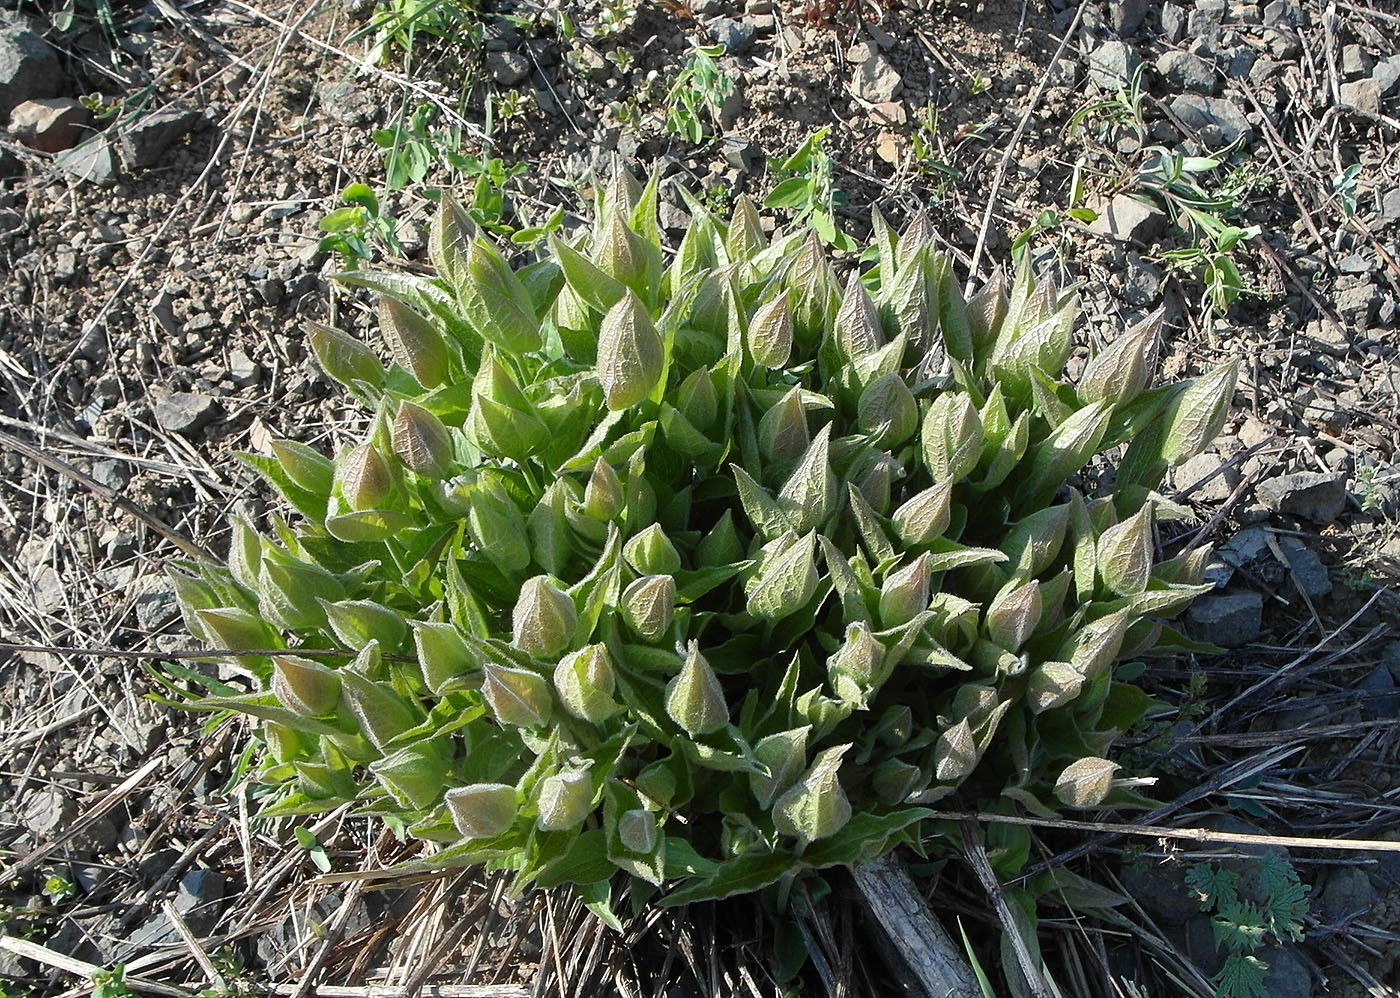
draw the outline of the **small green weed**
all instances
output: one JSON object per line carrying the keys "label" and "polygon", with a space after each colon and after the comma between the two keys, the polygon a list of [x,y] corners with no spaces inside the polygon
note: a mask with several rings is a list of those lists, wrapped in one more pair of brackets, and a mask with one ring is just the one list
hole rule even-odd
{"label": "small green weed", "polygon": [[717,125],[721,108],[726,98],[732,93],[734,84],[732,77],[720,70],[716,59],[725,53],[724,45],[702,46],[696,45],[678,75],[666,99],[666,127],[669,132],[698,144],[705,138],[707,118],[711,124]]}
{"label": "small green weed", "polygon": [[125,965],[119,963],[110,970],[101,969],[93,972],[92,976],[93,988],[91,994],[93,998],[130,998],[132,993],[125,980]]}
{"label": "small green weed", "polygon": [[338,254],[345,269],[354,269],[362,262],[373,258],[376,244],[397,255],[402,252],[395,234],[397,220],[381,211],[381,204],[373,189],[363,183],[351,183],[342,193],[342,206],[326,214],[317,225],[325,234],[318,245],[321,250]]}
{"label": "small green weed", "polygon": [[1240,873],[1211,864],[1196,864],[1187,871],[1186,878],[1203,912],[1211,913],[1216,948],[1225,954],[1224,963],[1214,979],[1218,998],[1270,998],[1263,982],[1269,966],[1255,954],[1264,946],[1302,940],[1302,919],[1307,915],[1309,886],[1301,883],[1291,864],[1278,853],[1268,852],[1258,860],[1257,882],[1265,897],[1261,903],[1246,900],[1240,896]]}
{"label": "small green weed", "polygon": [[857,248],[855,242],[837,227],[834,208],[846,202],[847,196],[833,185],[833,162],[822,146],[830,131],[830,127],[823,127],[810,135],[794,153],[773,169],[780,181],[764,201],[765,208],[792,211],[798,221],[810,224],[824,243],[848,253]]}
{"label": "small green weed", "polygon": [[465,42],[474,49],[479,44],[482,31],[479,14],[474,6],[443,0],[386,0],[378,4],[368,26],[351,36],[350,42],[370,38],[368,61],[377,65],[386,61],[391,50],[396,49],[404,53],[406,59],[411,59],[417,38],[420,34],[460,44]]}
{"label": "small green weed", "polygon": [[78,889],[76,885],[60,874],[55,873],[46,878],[42,891],[43,895],[49,899],[52,903],[57,904],[74,897],[77,893]]}

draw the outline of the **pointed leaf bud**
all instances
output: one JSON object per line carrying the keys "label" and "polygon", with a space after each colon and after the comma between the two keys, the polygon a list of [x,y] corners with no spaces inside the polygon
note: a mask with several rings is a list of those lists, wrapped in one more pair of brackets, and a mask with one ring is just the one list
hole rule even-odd
{"label": "pointed leaf bud", "polygon": [[230,541],[228,561],[229,571],[235,582],[249,591],[257,591],[262,557],[262,540],[256,531],[241,516],[234,516],[232,520],[232,536]]}
{"label": "pointed leaf bud", "polygon": [[382,388],[387,374],[383,365],[370,347],[341,330],[308,320],[305,326],[308,340],[319,364],[328,376],[348,387],[353,387],[357,383],[364,383],[374,388]]}
{"label": "pointed leaf bud", "polygon": [[393,477],[387,463],[371,441],[365,441],[350,450],[339,463],[340,493],[350,508],[356,510],[382,508],[393,494]]}
{"label": "pointed leaf bud", "polygon": [[513,612],[513,634],[515,646],[533,656],[544,659],[553,658],[566,649],[573,636],[578,621],[576,608],[572,599],[547,576],[540,575],[527,580],[522,587]]}
{"label": "pointed leaf bud", "polygon": [[471,242],[466,253],[466,274],[455,283],[464,319],[485,339],[517,356],[539,350],[542,342],[529,292],[493,246],[478,239]]}
{"label": "pointed leaf bud", "polygon": [[713,428],[718,416],[718,397],[711,377],[710,368],[701,367],[690,373],[677,390],[677,409],[692,426],[703,433]]}
{"label": "pointed leaf bud", "polygon": [[663,342],[640,300],[630,290],[604,317],[599,333],[596,370],[609,409],[615,411],[629,408],[646,399],[660,379],[666,361]]}
{"label": "pointed leaf bud", "polygon": [[1160,308],[1141,323],[1117,338],[1113,343],[1093,357],[1086,366],[1077,387],[1078,396],[1086,403],[1107,401],[1120,408],[1135,399],[1146,386],[1150,372],[1150,366],[1163,320],[1164,310]]}
{"label": "pointed leaf bud", "polygon": [[731,510],[726,509],[718,522],[701,540],[696,550],[696,556],[699,567],[714,567],[731,565],[743,559],[744,555],[744,548],[734,524],[734,518]]}
{"label": "pointed leaf bud", "polygon": [[592,810],[593,787],[591,778],[587,770],[568,770],[548,777],[540,782],[537,801],[538,811],[537,827],[542,831],[567,831],[581,824]]}
{"label": "pointed leaf bud", "polygon": [[738,262],[750,260],[767,246],[768,241],[763,229],[761,218],[751,199],[741,194],[736,200],[729,225],[725,248],[730,262]]}
{"label": "pointed leaf bud", "polygon": [[464,837],[470,839],[492,838],[506,831],[514,823],[519,807],[517,790],[512,786],[496,783],[480,783],[448,790],[445,797],[448,811],[457,830]]}
{"label": "pointed leaf bud", "polygon": [[792,836],[807,843],[835,835],[850,819],[853,810],[837,776],[842,758],[851,746],[841,745],[820,752],[804,775],[775,802],[773,809],[774,828],[781,834]]}
{"label": "pointed leaf bud", "polygon": [[453,460],[453,447],[449,431],[437,416],[412,402],[405,401],[400,404],[398,413],[390,428],[391,445],[395,453],[410,470],[422,476],[439,480],[448,476]]}
{"label": "pointed leaf bud", "polygon": [[467,252],[477,233],[477,226],[455,197],[444,190],[441,195],[429,242],[429,256],[439,275],[453,285],[460,283],[466,269],[465,261]]}
{"label": "pointed leaf bud", "polygon": [[1071,508],[1067,503],[1040,510],[1014,523],[1006,534],[1001,549],[1009,557],[1007,568],[1015,575],[1025,578],[1035,577],[1053,563],[1063,544],[1068,527]]}
{"label": "pointed leaf bud", "polygon": [[790,291],[784,290],[781,294],[759,307],[750,321],[748,328],[748,344],[751,357],[756,366],[779,370],[786,365],[790,357],[793,341],[793,318]]}
{"label": "pointed leaf bud", "polygon": [[676,599],[676,584],[672,575],[647,575],[631,583],[624,591],[621,598],[621,607],[624,618],[630,628],[645,640],[654,641],[666,634],[670,627],[674,614]]}
{"label": "pointed leaf bud", "polygon": [[767,768],[767,774],[753,773],[749,775],[750,787],[760,807],[767,809],[776,797],[788,789],[805,769],[808,737],[812,729],[810,725],[770,735],[760,740],[753,748],[754,758]]}
{"label": "pointed leaf bud", "polygon": [[325,615],[317,601],[321,599],[332,601],[345,597],[344,588],[334,576],[318,566],[296,559],[279,548],[270,547],[261,559],[258,583],[259,612],[268,622],[287,630],[324,627],[326,623]]}
{"label": "pointed leaf bud", "polygon": [[439,742],[427,741],[405,747],[369,764],[369,770],[401,807],[424,810],[432,806],[442,794],[448,767],[448,758]]}
{"label": "pointed leaf bud", "polygon": [[985,629],[990,639],[1002,648],[1012,652],[1018,651],[1034,632],[1041,618],[1042,607],[1040,586],[1033,580],[1005,590],[995,598],[985,612]]}
{"label": "pointed leaf bud", "polygon": [[468,422],[471,436],[484,451],[494,456],[520,460],[549,443],[550,433],[512,376],[497,359],[494,351],[485,351],[473,383],[473,403]]}
{"label": "pointed leaf bud", "polygon": [[1158,563],[1153,572],[1154,577],[1164,583],[1189,586],[1199,585],[1203,582],[1206,570],[1215,553],[1210,546],[1203,546],[1172,559]]}
{"label": "pointed leaf bud", "polygon": [[659,525],[651,524],[628,540],[623,549],[623,556],[628,565],[641,574],[647,575],[660,574],[671,575],[680,570],[682,566],[681,558],[673,544]]}
{"label": "pointed leaf bud", "polygon": [[880,802],[892,806],[904,803],[911,795],[919,790],[924,782],[923,772],[919,767],[898,759],[891,758],[883,761],[874,767],[870,776],[871,788]]}
{"label": "pointed leaf bud", "polygon": [[882,515],[888,515],[895,480],[903,474],[902,466],[889,455],[882,452],[867,452],[852,463],[852,473],[856,475],[854,486],[872,509]]}
{"label": "pointed leaf bud", "polygon": [[895,511],[893,518],[894,525],[901,539],[912,545],[922,545],[930,543],[943,535],[949,525],[951,516],[951,498],[954,482],[944,481],[920,492],[908,500]]}
{"label": "pointed leaf bud", "polygon": [[504,725],[529,728],[541,727],[547,723],[552,713],[552,700],[549,683],[542,677],[528,670],[504,666],[488,661],[483,667],[482,694],[497,721]]}
{"label": "pointed leaf bud", "polygon": [[280,648],[283,644],[276,630],[261,618],[241,608],[229,607],[196,609],[195,614],[209,641],[216,648],[238,651]]}
{"label": "pointed leaf bud", "polygon": [[1064,769],[1057,780],[1054,789],[1056,797],[1068,807],[1083,809],[1096,807],[1106,798],[1113,786],[1113,774],[1121,767],[1117,764],[1103,758],[1087,757],[1078,760]]}
{"label": "pointed leaf bud", "polygon": [[432,389],[447,382],[449,367],[449,354],[446,341],[435,325],[408,305],[386,294],[381,299],[379,311],[380,326],[395,360],[425,388]]}
{"label": "pointed leaf bud", "polygon": [[370,643],[350,667],[339,670],[342,698],[359,723],[360,731],[377,748],[382,750],[390,740],[421,722],[421,715],[406,700],[387,685],[376,682],[368,677],[378,671],[380,664],[380,650],[376,644]]}
{"label": "pointed leaf bud", "polygon": [[337,673],[318,662],[301,656],[280,655],[273,657],[273,693],[281,704],[297,713],[312,717],[321,717],[332,713],[339,701],[341,684]]}
{"label": "pointed leaf bud", "polygon": [[769,408],[759,420],[758,429],[759,446],[764,457],[771,461],[780,462],[795,460],[807,450],[811,440],[802,400],[802,390],[800,386],[795,386],[775,404]]}
{"label": "pointed leaf bud", "polygon": [[976,468],[985,440],[984,429],[975,406],[967,394],[947,392],[936,399],[924,419],[922,437],[923,453],[926,463],[936,483],[962,481]]}
{"label": "pointed leaf bud", "polygon": [[1008,307],[1005,270],[998,268],[991,277],[967,303],[969,329],[975,349],[981,353],[996,340]]}
{"label": "pointed leaf bud", "polygon": [[617,836],[624,848],[633,853],[649,855],[657,848],[659,836],[656,818],[652,812],[639,808],[625,811],[619,816],[617,824]]}
{"label": "pointed leaf bud", "polygon": [[291,481],[300,488],[322,497],[329,496],[333,485],[335,467],[333,462],[314,449],[302,443],[286,439],[278,439],[269,443],[273,453]]}
{"label": "pointed leaf bud", "polygon": [[1144,592],[1151,577],[1154,548],[1152,524],[1153,516],[1150,502],[1127,520],[1105,530],[1097,541],[1095,558],[1099,574],[1110,591],[1121,596],[1131,596]]}
{"label": "pointed leaf bud", "polygon": [[858,405],[857,426],[865,432],[876,434],[875,446],[891,449],[908,439],[919,427],[917,403],[904,380],[897,372],[880,376],[861,393]]}
{"label": "pointed leaf bud", "polygon": [[873,634],[865,622],[858,622],[848,625],[843,643],[827,662],[828,675],[838,696],[847,701],[863,701],[868,692],[878,687],[885,680],[884,667],[886,648]]}
{"label": "pointed leaf bud", "polygon": [[1161,456],[1170,465],[1178,465],[1203,451],[1219,434],[1229,413],[1239,369],[1239,361],[1235,360],[1193,380],[1177,400],[1166,418],[1166,433]]}
{"label": "pointed leaf bud", "polygon": [[839,500],[838,481],[830,466],[829,451],[831,423],[820,430],[779,492],[778,503],[787,515],[795,532],[803,532],[821,527],[837,511]]}
{"label": "pointed leaf bud", "polygon": [[1084,625],[1064,643],[1056,657],[1067,661],[1090,681],[1112,665],[1118,656],[1127,628],[1132,621],[1129,610],[1124,609]]}
{"label": "pointed leaf bud", "polygon": [[482,477],[470,492],[467,527],[478,548],[505,573],[518,573],[529,565],[531,558],[527,537],[527,525],[523,514],[502,485],[493,478]]}
{"label": "pointed leaf bud", "polygon": [[909,260],[920,250],[932,243],[934,232],[933,226],[927,210],[921,209],[909,222],[897,245],[897,257],[901,262]]}
{"label": "pointed leaf bud", "polygon": [[1084,682],[1084,674],[1067,662],[1049,661],[1043,663],[1030,672],[1027,682],[1026,701],[1033,713],[1040,713],[1069,703],[1079,696]]}
{"label": "pointed leaf bud", "polygon": [[941,733],[935,744],[933,754],[935,779],[943,783],[960,783],[977,765],[978,753],[971,723],[965,718]]}
{"label": "pointed leaf bud", "polygon": [[748,612],[755,616],[775,621],[794,614],[807,605],[815,594],[820,582],[815,562],[815,533],[810,531],[801,538],[790,538],[784,546],[764,559],[761,569],[746,585],[747,605]]}
{"label": "pointed leaf bud", "polygon": [[879,616],[882,627],[888,629],[906,623],[929,607],[931,579],[930,556],[925,552],[908,565],[890,574],[882,586],[879,601]]}
{"label": "pointed leaf bud", "polygon": [[383,650],[397,650],[405,637],[408,628],[401,614],[383,605],[368,600],[352,600],[337,602],[322,602],[321,606],[337,639],[349,649],[359,652],[371,641],[376,641]]}
{"label": "pointed leaf bud", "polygon": [[681,671],[668,683],[665,696],[665,707],[669,717],[692,737],[711,733],[725,726],[729,720],[729,712],[719,680],[708,662],[699,650],[697,641],[690,641]]}
{"label": "pointed leaf bud", "polygon": [[426,686],[439,696],[452,689],[463,688],[462,676],[479,668],[479,661],[469,648],[454,624],[447,622],[425,621],[412,621],[410,625],[413,629],[418,660]]}
{"label": "pointed leaf bud", "polygon": [[554,669],[553,682],[560,699],[568,713],[583,720],[598,723],[617,713],[621,708],[613,699],[616,681],[614,668],[606,648],[600,644],[593,644],[566,655]]}
{"label": "pointed leaf bud", "polygon": [[583,510],[589,516],[602,521],[610,521],[622,512],[625,497],[622,484],[614,469],[603,458],[598,457],[584,490]]}
{"label": "pointed leaf bud", "polygon": [[604,273],[638,293],[646,290],[646,255],[642,240],[628,225],[622,211],[608,211],[603,221],[602,227],[597,237],[597,249],[593,261]]}
{"label": "pointed leaf bud", "polygon": [[833,337],[843,359],[852,360],[873,353],[885,344],[875,303],[862,283],[858,273],[852,272],[847,284],[840,307],[834,319]]}

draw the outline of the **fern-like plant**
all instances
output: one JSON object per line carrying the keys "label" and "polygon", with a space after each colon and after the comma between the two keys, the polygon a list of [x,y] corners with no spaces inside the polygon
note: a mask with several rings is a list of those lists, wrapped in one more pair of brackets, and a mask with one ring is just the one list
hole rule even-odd
{"label": "fern-like plant", "polygon": [[[236,520],[227,565],[187,565],[173,572],[190,631],[226,656],[240,682],[213,684],[187,706],[256,717],[268,745],[260,778],[278,790],[264,814],[300,814],[348,803],[406,825],[432,865],[492,862],[516,870],[518,885],[574,883],[601,912],[619,870],[666,905],[754,890],[806,870],[872,859],[904,841],[924,841],[941,801],[986,802],[1039,814],[1139,800],[1105,754],[1152,704],[1140,689],[1114,679],[1114,662],[1175,634],[1164,622],[1197,595],[1206,552],[1154,565],[1155,486],[1167,467],[1200,452],[1221,428],[1236,377],[1231,364],[1188,382],[1149,388],[1160,314],[1119,336],[1071,385],[1061,375],[1073,348],[1077,298],[1022,270],[1011,283],[997,276],[968,301],[923,216],[898,237],[876,216],[873,246],[837,268],[807,229],[770,236],[746,198],[726,223],[701,208],[669,259],[657,223],[658,188],[621,174],[601,193],[594,230],[514,268],[447,196],[430,242],[437,277],[357,272],[342,279],[377,292],[386,355],[345,332],[312,323],[306,336],[322,367],[375,414],[365,437],[332,457],[286,439],[268,456],[244,456],[295,512],[263,534]],[[1070,484],[1092,457],[1124,447],[1115,492],[1089,497]]]}

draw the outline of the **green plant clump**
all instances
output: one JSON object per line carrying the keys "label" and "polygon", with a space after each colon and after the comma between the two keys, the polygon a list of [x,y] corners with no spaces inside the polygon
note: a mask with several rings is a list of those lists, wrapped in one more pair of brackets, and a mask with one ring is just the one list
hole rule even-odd
{"label": "green plant clump", "polygon": [[[264,536],[235,520],[228,565],[190,564],[173,572],[189,629],[213,649],[269,653],[221,656],[246,685],[175,672],[209,694],[187,705],[259,718],[267,749],[260,780],[279,789],[265,814],[301,814],[352,802],[429,843],[430,864],[491,863],[518,871],[518,885],[573,883],[604,913],[610,877],[625,870],[640,901],[659,888],[667,905],[758,889],[812,868],[866,861],[905,841],[930,846],[940,800],[1041,814],[1142,800],[1104,755],[1153,704],[1139,688],[1114,679],[1113,663],[1176,635],[1164,622],[1197,595],[1205,552],[1154,565],[1155,487],[1167,467],[1202,451],[1223,425],[1237,372],[1231,364],[1191,381],[1148,389],[1159,316],[1120,336],[1069,385],[1060,376],[1073,347],[1076,298],[1030,276],[992,280],[968,301],[924,217],[898,237],[876,216],[872,264],[844,279],[807,229],[767,237],[755,208],[742,197],[727,224],[700,210],[668,263],[657,222],[658,187],[620,175],[600,194],[596,229],[574,245],[555,236],[544,259],[514,270],[450,197],[444,197],[431,242],[436,278],[364,271],[343,279],[381,293],[380,325],[392,363],[348,333],[311,323],[307,338],[323,368],[375,413],[367,434],[333,459],[291,439],[274,443],[275,456],[244,455],[300,515]],[[1067,484],[1096,455],[1126,443],[1113,494],[1091,499]]]}

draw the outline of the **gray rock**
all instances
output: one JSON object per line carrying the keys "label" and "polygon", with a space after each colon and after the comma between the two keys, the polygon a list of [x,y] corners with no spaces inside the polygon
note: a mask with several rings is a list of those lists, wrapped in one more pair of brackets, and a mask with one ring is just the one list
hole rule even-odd
{"label": "gray rock", "polygon": [[178,615],[179,607],[173,586],[163,574],[150,574],[137,579],[131,587],[135,597],[134,609],[137,622],[145,632],[153,632]]}
{"label": "gray rock", "polygon": [[319,92],[322,108],[329,117],[338,122],[357,127],[365,126],[377,117],[379,110],[373,99],[362,90],[349,81],[338,81],[324,84],[320,87]]}
{"label": "gray rock", "polygon": [[751,46],[755,33],[755,26],[751,23],[728,17],[716,17],[705,26],[714,42],[724,45],[727,55],[741,55]]}
{"label": "gray rock", "polygon": [[24,826],[36,844],[47,843],[67,828],[77,816],[77,807],[73,800],[57,787],[47,787],[28,794],[25,799],[23,813]]}
{"label": "gray rock", "polygon": [[1244,646],[1258,637],[1262,626],[1262,597],[1253,591],[1238,591],[1217,595],[1206,595],[1195,600],[1187,611],[1186,619],[1189,630],[1195,639],[1228,648]]}
{"label": "gray rock", "polygon": [[[309,911],[299,911],[295,917],[287,916],[257,938],[256,955],[267,968],[295,966],[298,958],[305,958],[305,948],[299,933],[309,919],[324,924],[334,917],[343,902],[338,894],[328,894],[312,904]],[[365,899],[357,901],[351,910],[343,932],[344,937],[351,937],[371,926],[381,903],[376,897],[374,910]]]}
{"label": "gray rock", "polygon": [[1206,503],[1218,503],[1226,501],[1240,481],[1240,471],[1222,455],[1207,452],[1197,455],[1173,470],[1173,482],[1178,489],[1188,489],[1197,484],[1202,483],[1191,492],[1189,498]]}
{"label": "gray rock", "polygon": [[[1384,891],[1400,885],[1400,852],[1386,850],[1362,854],[1367,858],[1373,860],[1374,864],[1368,866],[1366,870],[1368,878],[1378,890]],[[1400,842],[1400,832],[1393,830],[1386,830],[1373,837],[1387,841]]]}
{"label": "gray rock", "polygon": [[1252,129],[1243,111],[1230,100],[1192,94],[1183,94],[1175,97],[1170,106],[1173,113],[1189,128],[1202,131],[1212,127],[1218,129],[1221,142],[1230,144],[1242,137],[1252,137]]}
{"label": "gray rock", "polygon": [[1376,83],[1381,97],[1388,97],[1400,88],[1400,55],[1391,55],[1377,63],[1372,72],[1372,78]]}
{"label": "gray rock", "polygon": [[116,172],[111,146],[105,134],[98,134],[69,149],[59,152],[54,161],[67,173],[79,180],[108,187],[115,182]]}
{"label": "gray rock", "polygon": [[1315,552],[1300,539],[1295,537],[1281,537],[1279,541],[1279,546],[1291,572],[1290,581],[1296,580],[1297,585],[1308,598],[1313,599],[1324,598],[1331,595],[1333,586],[1327,569]]}
{"label": "gray rock", "polygon": [[1119,0],[1110,6],[1109,17],[1110,23],[1115,33],[1120,37],[1130,36],[1137,32],[1141,26],[1148,10],[1148,5],[1145,0]]}
{"label": "gray rock", "polygon": [[1127,270],[1123,283],[1122,296],[1125,302],[1136,307],[1146,307],[1160,300],[1162,285],[1165,275],[1162,269],[1142,258],[1140,254],[1131,251],[1126,254]]}
{"label": "gray rock", "polygon": [[1370,325],[1379,313],[1383,299],[1380,289],[1370,283],[1362,282],[1337,289],[1334,293],[1334,304],[1340,316],[1356,325]]}
{"label": "gray rock", "polygon": [[1187,22],[1186,13],[1179,7],[1170,3],[1164,3],[1161,8],[1159,16],[1162,32],[1167,42],[1174,44],[1180,42],[1185,35]]}
{"label": "gray rock", "polygon": [[1166,220],[1164,214],[1156,207],[1125,193],[1119,193],[1108,204],[1100,208],[1098,218],[1088,226],[1091,231],[1119,240],[1146,244],[1165,227]]}
{"label": "gray rock", "polygon": [[1167,50],[1156,60],[1156,70],[1174,88],[1209,95],[1215,91],[1217,82],[1213,66],[1205,60],[1196,55],[1178,50]]}
{"label": "gray rock", "polygon": [[1380,897],[1364,870],[1359,866],[1334,866],[1319,896],[1323,917],[1334,924],[1351,920],[1367,913]]}
{"label": "gray rock", "polygon": [[1367,77],[1341,84],[1339,90],[1341,103],[1365,114],[1378,114],[1380,110],[1380,90],[1377,81],[1372,77]]}
{"label": "gray rock", "polygon": [[853,83],[856,94],[865,101],[878,104],[893,100],[903,87],[902,77],[878,50],[874,43],[864,42],[851,47],[849,58],[857,64],[854,72]]}
{"label": "gray rock", "polygon": [[0,119],[7,118],[16,107],[25,101],[58,96],[63,79],[59,64],[53,49],[32,29],[30,19],[21,15],[0,10]]}
{"label": "gray rock", "polygon": [[1374,62],[1371,56],[1363,46],[1352,43],[1344,46],[1342,50],[1341,65],[1342,73],[1350,79],[1366,74],[1372,69]]}
{"label": "gray rock", "polygon": [[527,79],[531,71],[531,63],[526,56],[518,52],[488,52],[485,59],[486,69],[496,84],[507,87],[513,87]]}
{"label": "gray rock", "polygon": [[245,387],[258,383],[262,372],[261,366],[251,359],[243,349],[239,348],[229,352],[229,374],[234,383],[240,387]]}
{"label": "gray rock", "polygon": [[1271,998],[1311,998],[1314,993],[1312,978],[1307,964],[1296,946],[1289,945],[1283,947],[1271,948],[1260,951],[1257,955],[1268,967],[1263,983],[1263,991]]}
{"label": "gray rock", "polygon": [[1378,665],[1364,676],[1356,685],[1357,692],[1363,694],[1362,709],[1373,717],[1394,717],[1400,710],[1400,692],[1397,692],[1396,682],[1389,668],[1383,663]]}
{"label": "gray rock", "polygon": [[1151,916],[1165,928],[1182,926],[1199,913],[1199,906],[1192,898],[1185,881],[1186,864],[1177,859],[1145,861],[1145,869],[1135,871],[1133,876],[1123,878],[1124,886]]}
{"label": "gray rock", "polygon": [[1347,506],[1347,496],[1342,475],[1311,472],[1297,472],[1264,481],[1257,486],[1255,491],[1258,498],[1276,512],[1300,517],[1321,525],[1332,524]]}
{"label": "gray rock", "polygon": [[210,423],[219,413],[219,403],[209,395],[193,392],[175,392],[157,397],[154,407],[154,415],[159,426],[166,431],[189,435],[197,433]]}
{"label": "gray rock", "polygon": [[1251,72],[1257,57],[1253,51],[1245,47],[1238,47],[1230,50],[1224,64],[1224,74],[1231,79],[1243,79],[1248,77]]}
{"label": "gray rock", "polygon": [[122,491],[130,483],[131,475],[128,465],[123,461],[112,459],[106,459],[94,462],[90,470],[91,477],[100,484],[116,492]]}
{"label": "gray rock", "polygon": [[1289,28],[1266,28],[1263,33],[1263,41],[1271,56],[1275,59],[1286,62],[1295,59],[1301,52],[1301,42],[1297,32]]}
{"label": "gray rock", "polygon": [[[224,895],[224,876],[210,870],[195,870],[183,875],[171,904],[195,935],[207,934],[218,921],[218,906]],[[163,912],[149,918],[117,944],[115,951],[118,959],[124,959],[146,950],[179,943],[180,937],[177,930]]]}
{"label": "gray rock", "polygon": [[1116,91],[1127,86],[1141,61],[1135,49],[1127,43],[1119,40],[1110,40],[1101,43],[1088,55],[1088,67],[1090,80],[1105,91]]}
{"label": "gray rock", "polygon": [[1273,0],[1264,6],[1261,16],[1261,23],[1266,27],[1281,28],[1297,28],[1301,22],[1301,13],[1297,4],[1291,0]]}
{"label": "gray rock", "polygon": [[14,108],[10,118],[10,131],[20,142],[39,151],[55,153],[71,148],[85,135],[91,112],[80,102],[66,98],[46,98],[26,101]]}
{"label": "gray rock", "polygon": [[203,120],[203,116],[198,110],[171,108],[146,115],[122,129],[119,139],[119,150],[123,166],[128,169],[141,169],[154,165],[171,144],[196,128]]}
{"label": "gray rock", "polygon": [[755,151],[754,147],[748,139],[738,135],[730,135],[723,138],[721,145],[721,153],[725,162],[734,168],[747,173],[752,170],[754,165]]}

